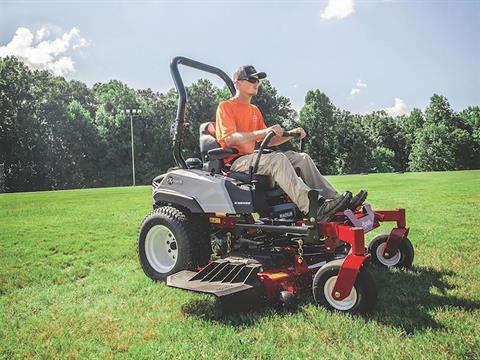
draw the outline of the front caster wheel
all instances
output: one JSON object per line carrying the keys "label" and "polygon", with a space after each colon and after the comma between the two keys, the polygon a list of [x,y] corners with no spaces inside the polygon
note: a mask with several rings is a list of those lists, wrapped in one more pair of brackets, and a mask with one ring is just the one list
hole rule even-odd
{"label": "front caster wheel", "polygon": [[371,255],[372,263],[381,267],[388,268],[392,267],[408,269],[412,267],[412,265],[414,258],[414,250],[413,246],[411,242],[407,237],[403,238],[398,249],[397,253],[392,257],[388,258],[383,255],[386,247],[386,243],[389,236],[389,234],[381,234],[374,237],[368,246],[368,250]]}
{"label": "front caster wheel", "polygon": [[364,314],[372,310],[376,302],[377,294],[375,283],[372,277],[366,268],[362,267],[357,275],[354,285],[349,295],[344,300],[337,300],[332,295],[332,291],[335,285],[341,265],[344,260],[335,260],[325,265],[319,269],[314,278],[313,283],[313,293],[315,301],[328,309],[353,314]]}

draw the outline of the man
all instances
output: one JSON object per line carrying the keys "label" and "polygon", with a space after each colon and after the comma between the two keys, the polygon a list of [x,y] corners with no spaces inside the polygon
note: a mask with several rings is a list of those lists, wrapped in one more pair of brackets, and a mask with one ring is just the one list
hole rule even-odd
{"label": "man", "polygon": [[[232,147],[239,150],[238,154],[225,159],[225,163],[231,163],[231,170],[238,172],[248,172],[253,158],[255,143],[262,140],[272,130],[275,134],[268,146],[276,146],[292,139],[283,135],[284,129],[278,124],[267,128],[262,115],[258,108],[251,103],[251,98],[257,94],[261,79],[266,78],[266,73],[257,71],[252,65],[240,67],[235,73],[233,78],[237,91],[234,97],[219,104],[216,115],[216,138],[222,147]],[[262,154],[257,173],[264,175],[270,175],[296,204],[300,210],[310,218],[314,217],[319,221],[328,221],[337,212],[349,208],[353,210],[363,203],[368,192],[362,190],[354,198],[350,192],[339,194],[327,180],[320,174],[313,161],[308,154],[291,151]],[[299,133],[302,140],[306,135],[304,129],[297,128],[292,131]],[[301,179],[295,171],[295,167],[300,169]]]}

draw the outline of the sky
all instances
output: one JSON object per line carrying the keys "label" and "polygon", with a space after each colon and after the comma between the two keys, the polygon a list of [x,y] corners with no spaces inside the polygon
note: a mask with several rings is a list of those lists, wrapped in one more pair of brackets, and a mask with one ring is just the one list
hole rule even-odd
{"label": "sky", "polygon": [[[0,0],[0,56],[16,55],[32,68],[46,69],[55,74],[81,81],[89,85],[114,79],[121,81],[136,89],[148,88],[163,92],[173,87],[169,64],[172,58],[180,55],[221,68],[230,75],[241,65],[250,64],[267,73],[268,78],[279,94],[290,98],[294,109],[301,110],[307,90],[319,89],[327,94],[337,107],[359,114],[382,109],[394,115],[406,114],[414,108],[425,109],[433,92],[446,96],[454,110],[460,111],[470,105],[480,105],[480,0],[431,1],[411,0],[399,1],[349,0],[293,1],[253,0],[101,1],[12,1]],[[224,86],[219,78],[182,66],[180,70],[186,84],[206,77],[218,86]]]}

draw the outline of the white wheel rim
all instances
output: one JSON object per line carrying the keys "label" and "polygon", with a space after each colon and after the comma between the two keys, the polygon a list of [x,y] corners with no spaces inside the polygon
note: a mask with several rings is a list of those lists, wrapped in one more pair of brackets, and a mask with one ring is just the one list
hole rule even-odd
{"label": "white wheel rim", "polygon": [[175,238],[173,234],[166,226],[160,225],[155,225],[148,231],[145,242],[145,249],[147,260],[154,270],[160,273],[166,273],[172,270],[176,263],[178,258],[178,246]]}
{"label": "white wheel rim", "polygon": [[388,267],[392,267],[398,264],[401,258],[401,254],[400,249],[398,249],[396,255],[390,258],[385,258],[383,254],[386,247],[386,242],[383,242],[377,247],[376,252],[377,259],[378,259],[380,263]]}
{"label": "white wheel rim", "polygon": [[324,295],[329,304],[336,309],[342,311],[347,311],[354,307],[357,301],[357,293],[355,287],[353,287],[349,295],[345,299],[341,300],[336,300],[332,295],[333,290],[337,279],[337,275],[329,278],[326,282],[324,286]]}

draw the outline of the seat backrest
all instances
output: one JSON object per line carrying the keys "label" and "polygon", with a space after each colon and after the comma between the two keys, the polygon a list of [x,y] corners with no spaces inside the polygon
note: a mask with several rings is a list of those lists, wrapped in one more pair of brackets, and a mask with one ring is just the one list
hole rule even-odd
{"label": "seat backrest", "polygon": [[215,135],[215,122],[206,122],[201,124],[199,130],[200,134],[199,138],[200,146],[200,150],[202,158],[202,162],[204,163],[204,169],[210,172],[213,170],[217,173],[219,173],[223,165],[223,160],[208,160],[208,152],[209,150],[221,147],[217,141]]}

